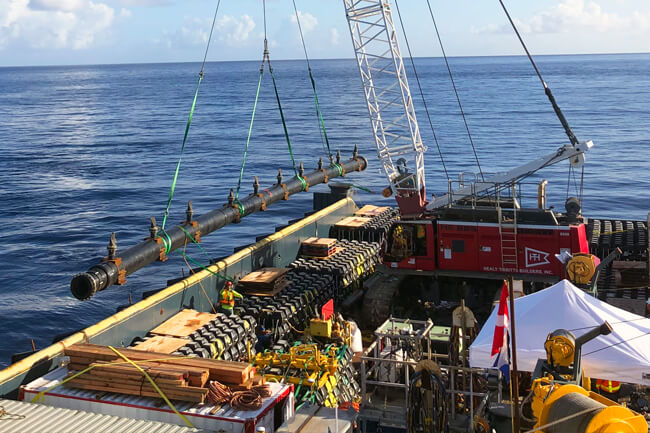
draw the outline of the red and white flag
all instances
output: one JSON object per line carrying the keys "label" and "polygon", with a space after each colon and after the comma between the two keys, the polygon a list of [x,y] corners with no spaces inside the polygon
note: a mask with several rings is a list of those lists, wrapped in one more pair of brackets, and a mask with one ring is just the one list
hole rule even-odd
{"label": "red and white flag", "polygon": [[508,336],[509,320],[509,315],[507,303],[508,295],[508,287],[506,282],[504,281],[501,292],[499,305],[495,328],[491,353],[491,357],[497,355],[495,360],[493,366],[501,370],[507,382],[509,379],[509,340]]}

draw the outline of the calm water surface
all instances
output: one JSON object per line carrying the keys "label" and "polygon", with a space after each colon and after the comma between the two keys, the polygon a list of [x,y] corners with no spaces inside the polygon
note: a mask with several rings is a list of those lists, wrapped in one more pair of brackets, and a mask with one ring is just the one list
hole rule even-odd
{"label": "calm water surface", "polygon": [[[132,295],[136,301],[143,291],[163,287],[167,279],[178,277],[185,264],[178,257],[152,265],[129,277],[127,286],[113,287],[82,303],[69,294],[69,279],[102,258],[111,232],[116,231],[119,248],[126,248],[147,236],[150,215],[161,219],[196,81],[199,64],[165,64],[15,68],[0,68],[0,241],[0,334],[0,367],[7,364],[11,353],[29,350],[31,337],[40,349],[49,344],[55,335],[87,326],[111,314]],[[539,65],[578,137],[596,142],[585,169],[584,213],[588,216],[646,219],[650,201],[650,55],[539,56]],[[521,57],[451,58],[451,64],[484,171],[506,170],[551,152],[567,140],[527,60]],[[187,200],[192,199],[197,215],[222,205],[237,179],[257,81],[259,62],[208,63],[170,216],[170,223],[182,221]],[[385,184],[376,155],[356,65],[351,59],[312,62],[330,141],[348,157],[355,143],[370,162],[367,172],[351,180],[378,192]],[[436,130],[450,173],[475,171],[474,160],[443,63],[440,59],[416,59]],[[277,61],[275,71],[296,158],[313,168],[324,153],[304,62]],[[264,186],[274,183],[278,167],[291,173],[288,154],[268,75],[259,104],[242,191],[249,192],[254,174]],[[311,209],[311,194],[302,194],[204,238],[204,247],[214,258],[225,254]],[[418,111],[423,139],[430,148],[427,158],[427,184],[430,192],[444,192],[447,183],[423,112]],[[549,179],[549,201],[561,209],[567,192],[567,163],[546,170],[533,180]],[[380,201],[380,197],[362,193],[358,199]],[[199,251],[189,251],[197,260],[205,261]]]}

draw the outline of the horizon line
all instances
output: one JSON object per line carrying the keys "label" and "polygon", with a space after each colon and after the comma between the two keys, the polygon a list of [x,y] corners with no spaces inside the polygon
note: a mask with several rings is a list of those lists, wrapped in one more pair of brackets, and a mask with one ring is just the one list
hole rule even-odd
{"label": "horizon line", "polygon": [[[184,64],[201,63],[201,60],[191,61],[187,61],[149,62],[133,62],[111,63],[89,63],[67,64],[22,65],[0,65],[0,68],[36,68],[59,67],[101,66],[117,66],[140,65]],[[625,55],[637,55],[650,54],[650,52],[614,52],[612,53],[569,53],[547,54],[539,54],[532,56],[535,58],[541,57],[570,56],[602,56]],[[446,56],[449,58],[456,58],[460,59],[464,58],[519,57],[526,57],[526,54],[500,54],[496,55],[474,55]],[[242,60],[210,60],[205,63],[224,63],[247,62],[259,62],[259,59],[244,59]],[[353,60],[353,57],[334,57],[332,58],[323,58],[309,59],[312,61]],[[273,62],[294,61],[304,61],[304,58],[287,58],[283,59],[277,59]],[[413,56],[414,59],[434,59],[443,58],[443,56]]]}

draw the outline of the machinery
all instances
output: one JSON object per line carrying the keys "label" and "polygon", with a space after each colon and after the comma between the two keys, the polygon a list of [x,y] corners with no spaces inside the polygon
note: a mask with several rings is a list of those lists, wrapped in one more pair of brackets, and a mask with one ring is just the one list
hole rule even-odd
{"label": "machinery", "polygon": [[545,180],[539,187],[538,208],[528,209],[521,208],[519,185],[521,180],[541,169],[568,159],[572,168],[582,168],[586,153],[593,145],[592,141],[578,142],[544,82],[545,90],[571,142],[543,157],[502,173],[491,176],[477,175],[472,179],[460,177],[457,188],[453,188],[451,180],[447,193],[427,201],[424,166],[425,147],[422,142],[390,4],[384,0],[344,0],[348,21],[379,158],[389,182],[386,192],[394,194],[401,213],[401,220],[394,225],[389,235],[384,264],[393,271],[455,277],[500,279],[509,274],[527,281],[555,282],[565,276],[564,266],[553,256],[563,252],[588,254],[589,250],[584,222],[580,214],[580,201],[576,198],[569,198],[566,203],[566,213],[559,213],[546,208]]}
{"label": "machinery", "polygon": [[578,287],[585,288],[597,296],[597,284],[601,271],[620,256],[622,252],[620,248],[616,247],[602,262],[599,258],[592,254],[578,253],[573,255],[566,263],[566,270],[568,279]]}
{"label": "machinery", "polygon": [[577,338],[570,331],[559,329],[549,334],[545,342],[546,360],[539,359],[533,375],[531,391],[524,401],[524,407],[529,402],[534,419],[527,419],[522,410],[522,418],[535,424],[534,428],[538,431],[547,433],[562,432],[591,433],[636,433],[648,431],[648,426],[644,417],[625,407],[596,393],[590,391],[590,380],[584,376],[581,366],[581,349],[584,344],[600,335],[606,335],[612,332],[611,326],[606,322]]}

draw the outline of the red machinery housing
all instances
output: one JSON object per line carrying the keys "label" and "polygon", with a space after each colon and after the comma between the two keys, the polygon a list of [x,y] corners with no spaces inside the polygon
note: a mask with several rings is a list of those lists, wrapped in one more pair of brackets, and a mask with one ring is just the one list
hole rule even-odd
{"label": "red machinery housing", "polygon": [[[507,224],[495,222],[476,222],[439,219],[401,221],[396,223],[389,235],[384,263],[388,267],[393,269],[417,271],[427,271],[448,275],[471,276],[467,273],[493,274],[494,279],[503,274],[513,274],[525,279],[537,279],[532,277],[548,277],[543,279],[565,278],[564,265],[554,256],[563,252],[574,253],[589,253],[585,224],[579,221],[574,224]],[[489,274],[481,276],[489,278]]]}

